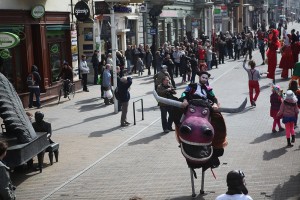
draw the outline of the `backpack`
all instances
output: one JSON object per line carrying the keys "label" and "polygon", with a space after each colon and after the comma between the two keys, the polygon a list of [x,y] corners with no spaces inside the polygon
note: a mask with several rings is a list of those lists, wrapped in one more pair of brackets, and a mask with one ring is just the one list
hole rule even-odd
{"label": "backpack", "polygon": [[30,86],[34,86],[35,84],[35,80],[34,75],[35,74],[31,73],[27,76],[27,85]]}
{"label": "backpack", "polygon": [[114,91],[114,95],[117,100],[120,100],[120,95],[119,94],[118,87],[116,87]]}

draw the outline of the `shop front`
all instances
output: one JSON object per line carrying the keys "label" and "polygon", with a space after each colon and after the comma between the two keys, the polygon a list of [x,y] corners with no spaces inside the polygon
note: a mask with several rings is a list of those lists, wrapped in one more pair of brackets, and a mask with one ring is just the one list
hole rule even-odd
{"label": "shop front", "polygon": [[23,103],[24,107],[28,107],[28,89],[26,83],[26,77],[31,70],[31,66],[34,64],[38,66],[42,81],[40,87],[44,98],[57,95],[59,83],[58,85],[57,77],[63,62],[66,61],[71,64],[72,63],[71,52],[70,25],[69,12],[45,12],[40,16],[33,15],[32,10],[1,10],[0,15],[0,32],[6,32],[13,33],[20,38],[20,43],[16,46],[12,48],[1,50],[0,51],[7,51],[7,57],[0,56],[0,72],[4,74],[10,81],[13,85],[18,93]]}

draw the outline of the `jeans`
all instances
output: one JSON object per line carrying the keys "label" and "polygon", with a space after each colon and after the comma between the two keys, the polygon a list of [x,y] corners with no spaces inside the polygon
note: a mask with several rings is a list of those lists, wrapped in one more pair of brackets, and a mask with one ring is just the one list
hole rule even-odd
{"label": "jeans", "polygon": [[207,64],[207,68],[210,70],[211,69],[211,65],[212,61],[208,61],[206,62]]}
{"label": "jeans", "polygon": [[[172,129],[173,117],[172,112],[171,114],[172,110],[172,106],[160,106],[161,114],[161,118],[162,126],[163,130],[168,130]],[[167,117],[167,113],[168,115],[168,120]]]}
{"label": "jeans", "polygon": [[190,82],[193,83],[195,83],[195,80],[196,72],[192,72],[191,78]]}
{"label": "jeans", "polygon": [[127,62],[127,74],[130,74],[131,72],[131,67],[132,63],[131,60],[128,59]]}
{"label": "jeans", "polygon": [[122,102],[121,105],[122,112],[121,117],[121,124],[125,124],[123,123],[127,122],[127,115],[129,102]]}
{"label": "jeans", "polygon": [[29,87],[29,93],[30,91],[29,100],[29,107],[32,107],[33,105],[33,94],[35,94],[36,100],[36,105],[39,109],[40,105],[40,88],[33,88]]}

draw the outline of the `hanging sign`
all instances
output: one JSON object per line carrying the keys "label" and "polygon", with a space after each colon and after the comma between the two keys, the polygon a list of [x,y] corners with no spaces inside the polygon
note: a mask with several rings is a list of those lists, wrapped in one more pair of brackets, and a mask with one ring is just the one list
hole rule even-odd
{"label": "hanging sign", "polygon": [[78,21],[82,21],[82,22],[87,20],[90,16],[90,10],[87,3],[83,1],[80,1],[76,3],[74,8],[74,12],[75,16],[76,17]]}
{"label": "hanging sign", "polygon": [[37,19],[43,17],[45,13],[45,7],[42,5],[37,5],[33,7],[31,11],[31,14],[33,18]]}
{"label": "hanging sign", "polygon": [[0,32],[0,49],[7,49],[12,48],[19,44],[20,40],[19,36],[18,36],[15,34],[8,32]]}

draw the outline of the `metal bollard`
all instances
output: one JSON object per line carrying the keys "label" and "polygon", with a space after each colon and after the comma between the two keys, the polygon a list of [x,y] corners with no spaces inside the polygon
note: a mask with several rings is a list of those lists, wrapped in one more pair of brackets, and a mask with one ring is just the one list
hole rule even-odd
{"label": "metal bollard", "polygon": [[135,103],[139,101],[141,101],[142,115],[142,120],[144,120],[143,104],[143,99],[139,99],[139,100],[133,102],[133,109],[134,121],[134,125],[136,125],[136,121],[135,108]]}

